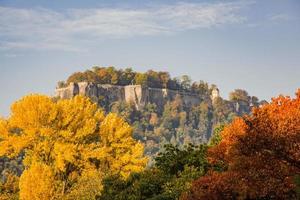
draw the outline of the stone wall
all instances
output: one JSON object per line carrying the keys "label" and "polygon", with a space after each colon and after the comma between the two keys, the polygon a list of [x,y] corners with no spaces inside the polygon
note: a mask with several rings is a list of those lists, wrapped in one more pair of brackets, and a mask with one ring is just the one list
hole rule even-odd
{"label": "stone wall", "polygon": [[146,105],[149,101],[149,93],[148,89],[143,87],[140,85],[127,85],[129,86],[124,86],[125,95],[125,99],[123,99],[127,102],[134,103],[137,109],[138,109]]}
{"label": "stone wall", "polygon": [[91,97],[92,99],[97,98],[103,98],[110,103],[118,101],[124,101],[129,103],[134,103],[137,109],[141,108],[148,103],[155,103],[158,107],[162,108],[167,101],[171,101],[175,99],[177,95],[180,95],[183,101],[186,106],[198,105],[203,99],[198,95],[190,93],[175,90],[156,88],[143,87],[140,85],[136,85],[120,86],[105,84],[97,84],[85,82],[81,82],[77,83],[70,83],[67,87],[63,88],[56,88],[56,96],[63,98],[70,98],[76,95],[83,95]]}
{"label": "stone wall", "polygon": [[173,90],[168,89],[152,88],[148,88],[149,94],[149,101],[150,103],[154,103],[160,107],[163,107],[166,102],[175,100],[175,99],[177,95],[181,96],[182,100],[186,106],[199,105],[202,99],[199,95]]}
{"label": "stone wall", "polygon": [[79,85],[75,83],[70,83],[67,87],[61,88],[56,88],[55,92],[55,96],[59,97],[63,99],[70,98],[78,94],[79,94]]}

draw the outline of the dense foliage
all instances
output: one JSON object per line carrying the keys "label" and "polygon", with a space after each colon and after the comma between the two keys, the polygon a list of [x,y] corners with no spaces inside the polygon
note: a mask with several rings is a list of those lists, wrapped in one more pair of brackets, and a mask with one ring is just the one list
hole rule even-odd
{"label": "dense foliage", "polygon": [[[102,110],[98,109],[97,105],[93,103],[86,97],[77,96],[69,100],[60,100],[56,102],[46,96],[36,95],[31,95],[23,98],[12,105],[12,111],[11,116],[6,120],[1,118],[0,125],[0,156],[5,156],[13,158],[23,154],[22,164],[26,167],[22,173],[19,180],[10,176],[5,176],[5,182],[3,188],[12,180],[19,181],[20,199],[28,199],[32,200],[39,199],[81,199],[84,197],[88,199],[95,199],[100,194],[102,187],[102,178],[107,174],[117,174],[124,178],[128,177],[131,172],[138,172],[144,169],[147,160],[143,155],[143,145],[132,138],[132,128],[125,122],[114,114],[109,114],[105,116]],[[9,191],[14,193],[16,189]],[[6,189],[5,192],[10,193]]]}
{"label": "dense foliage", "polygon": [[[132,124],[134,131],[134,137],[145,144],[145,153],[152,156],[156,154],[163,145],[170,143],[174,145],[184,146],[190,143],[197,145],[208,141],[212,134],[213,130],[223,124],[231,122],[235,117],[250,113],[252,107],[258,106],[259,103],[253,105],[248,94],[243,90],[244,96],[239,97],[244,99],[246,98],[249,100],[246,102],[237,98],[231,101],[229,100],[225,100],[220,97],[213,101],[209,98],[205,98],[199,105],[189,106],[191,107],[186,106],[180,96],[178,96],[172,101],[167,102],[162,109],[159,109],[156,104],[148,104],[144,107],[138,110],[131,104],[123,102],[114,102],[108,112],[113,112],[123,117],[128,123]],[[242,90],[236,90],[230,94],[234,95]],[[237,102],[244,102],[240,104]]]}
{"label": "dense foliage", "polygon": [[119,85],[124,86],[133,84],[146,86],[154,88],[166,88],[176,90],[186,90],[201,94],[205,93],[208,86],[205,82],[196,83],[198,82],[192,82],[188,75],[184,75],[179,78],[172,78],[168,72],[158,72],[151,70],[144,73],[136,72],[129,68],[124,69],[126,70],[119,69],[119,70],[113,67],[93,67],[93,70],[88,70],[84,72],[76,72],[69,76],[66,82],[62,81],[58,83],[58,87],[63,87],[67,85],[72,82],[76,83],[79,82],[90,82],[100,84],[104,84]]}
{"label": "dense foliage", "polygon": [[129,200],[174,200],[179,198],[182,193],[190,188],[191,182],[200,176],[204,175],[209,167],[206,159],[207,145],[202,145],[196,146],[190,145],[180,149],[178,146],[166,145],[163,152],[157,156],[155,166],[140,173],[133,173],[129,178],[125,180],[115,176],[109,177],[103,181],[104,188],[99,200]]}
{"label": "dense foliage", "polygon": [[234,120],[230,125],[226,126],[222,134],[222,139],[216,146],[209,149],[209,163],[223,165],[227,170],[220,173],[212,171],[207,175],[194,182],[191,190],[183,199],[191,200],[204,199],[295,199],[299,198],[300,151],[300,90],[298,90],[295,99],[281,96],[273,99],[270,104],[254,110],[252,115]]}

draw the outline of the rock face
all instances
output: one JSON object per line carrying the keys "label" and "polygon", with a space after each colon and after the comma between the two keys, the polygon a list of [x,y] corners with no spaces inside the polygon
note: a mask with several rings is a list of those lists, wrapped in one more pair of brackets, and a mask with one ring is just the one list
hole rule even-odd
{"label": "rock face", "polygon": [[219,89],[218,88],[214,88],[212,91],[211,96],[212,101],[214,101],[218,98],[220,97]]}
{"label": "rock face", "polygon": [[70,83],[67,87],[61,88],[56,88],[56,96],[62,98],[71,98],[76,95],[83,95],[88,96],[93,99],[104,99],[111,103],[118,101],[123,101],[134,104],[138,110],[148,103],[155,103],[159,107],[163,107],[167,101],[171,101],[175,99],[177,95],[180,95],[185,105],[188,106],[197,105],[203,100],[202,97],[196,94],[179,91],[175,90],[156,88],[144,87],[140,85],[134,85],[120,86],[105,84],[97,84],[85,82],[81,82],[77,83]]}

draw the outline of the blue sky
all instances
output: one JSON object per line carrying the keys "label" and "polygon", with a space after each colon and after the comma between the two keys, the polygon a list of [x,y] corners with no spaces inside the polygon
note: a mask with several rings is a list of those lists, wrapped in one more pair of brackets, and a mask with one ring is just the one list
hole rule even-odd
{"label": "blue sky", "polygon": [[41,93],[49,95],[53,94],[57,81],[66,79],[72,72],[85,70],[93,66],[108,66],[112,65],[118,68],[131,67],[138,71],[145,71],[149,69],[169,71],[173,77],[185,74],[190,75],[193,80],[204,80],[210,83],[217,84],[223,97],[227,98],[229,92],[236,88],[246,89],[251,94],[267,100],[280,94],[293,95],[296,89],[300,87],[300,1],[296,0],[202,1],[123,1],[105,1],[87,0],[83,1],[67,0],[36,1],[32,0],[0,0],[0,115],[8,116],[10,104],[28,93]]}

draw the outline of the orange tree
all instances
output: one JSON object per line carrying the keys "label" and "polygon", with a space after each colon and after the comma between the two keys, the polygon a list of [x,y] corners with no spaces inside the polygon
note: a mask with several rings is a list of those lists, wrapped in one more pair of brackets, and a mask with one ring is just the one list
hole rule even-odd
{"label": "orange tree", "polygon": [[182,199],[194,200],[201,199],[297,199],[295,177],[300,174],[300,89],[294,98],[280,96],[273,99],[271,103],[259,108],[254,109],[252,115],[236,119],[223,130],[221,143],[209,149],[209,162],[214,166],[221,166],[223,172],[210,171],[208,175],[200,178],[194,182],[191,191],[187,194],[183,195]]}

